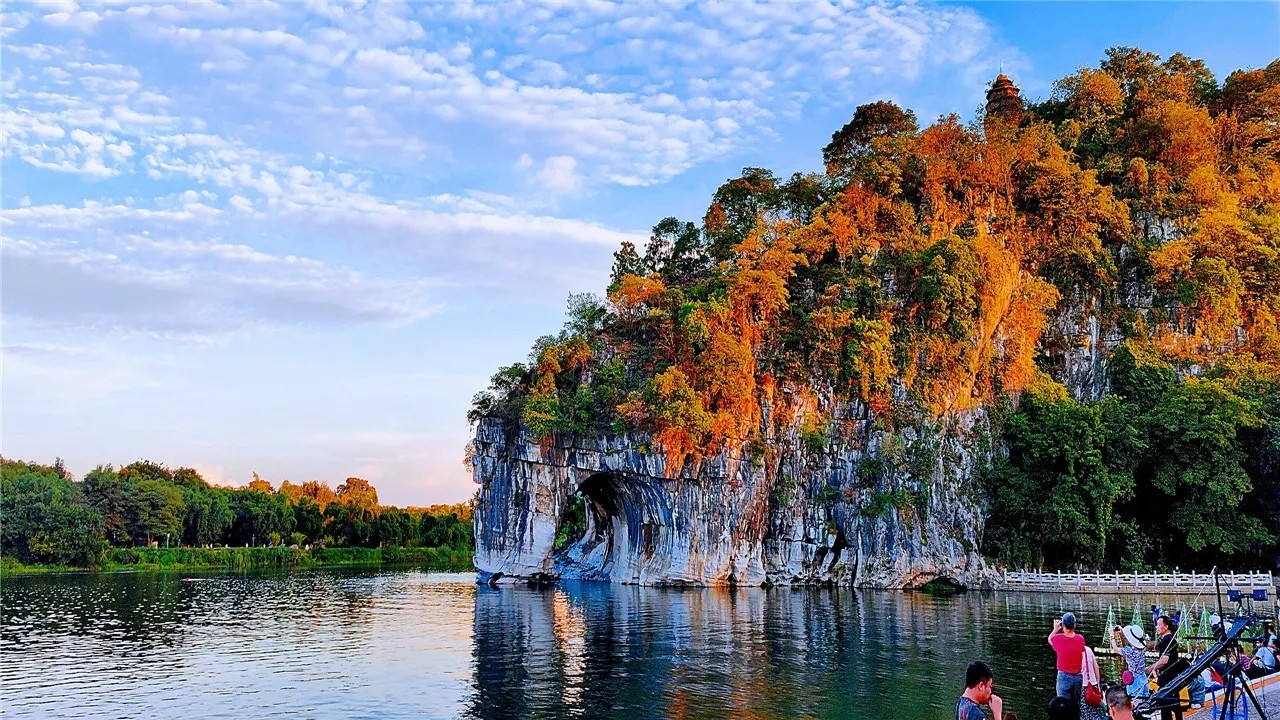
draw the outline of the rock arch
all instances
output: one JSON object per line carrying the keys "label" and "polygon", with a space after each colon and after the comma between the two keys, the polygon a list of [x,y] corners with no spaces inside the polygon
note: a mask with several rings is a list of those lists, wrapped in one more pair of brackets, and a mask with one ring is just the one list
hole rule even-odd
{"label": "rock arch", "polygon": [[672,511],[660,480],[607,471],[583,473],[574,493],[585,501],[586,527],[582,537],[553,553],[553,565],[558,577],[609,580],[626,583],[642,583],[646,576],[663,570],[671,548],[673,524]]}
{"label": "rock arch", "polygon": [[[479,581],[544,582],[560,578],[596,580],[645,585],[698,585],[833,584],[884,587],[912,586],[941,575],[969,587],[990,584],[991,573],[975,550],[982,526],[981,510],[959,495],[970,483],[976,457],[959,444],[952,450],[965,461],[920,482],[932,483],[928,515],[908,517],[893,506],[872,517],[859,503],[855,469],[867,450],[847,449],[817,462],[800,454],[784,455],[768,470],[743,449],[731,449],[671,471],[663,454],[652,452],[652,438],[622,433],[610,436],[535,438],[486,418],[479,423],[472,444],[472,468],[480,489],[475,513],[476,565]],[[557,546],[556,537],[573,496],[581,492],[586,506],[585,531],[575,541]],[[791,491],[781,492],[775,479],[790,477]],[[830,486],[846,489],[833,498],[821,489]],[[942,440],[959,443],[957,434]]]}

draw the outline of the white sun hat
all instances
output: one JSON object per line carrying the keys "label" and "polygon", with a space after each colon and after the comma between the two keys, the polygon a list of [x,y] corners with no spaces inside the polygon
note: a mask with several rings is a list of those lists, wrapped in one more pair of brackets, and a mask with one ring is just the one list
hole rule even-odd
{"label": "white sun hat", "polygon": [[1137,625],[1127,625],[1123,630],[1123,634],[1131,646],[1140,649],[1144,648],[1143,638],[1144,632],[1141,626]]}

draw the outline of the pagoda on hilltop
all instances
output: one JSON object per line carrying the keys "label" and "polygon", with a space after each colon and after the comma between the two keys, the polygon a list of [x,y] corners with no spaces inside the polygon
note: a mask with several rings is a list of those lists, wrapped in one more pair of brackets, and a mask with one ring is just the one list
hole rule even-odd
{"label": "pagoda on hilltop", "polygon": [[1001,72],[994,80],[986,94],[987,99],[986,108],[986,124],[989,128],[993,120],[997,119],[1010,126],[1016,127],[1022,118],[1024,107],[1019,88],[1013,84],[1010,78]]}

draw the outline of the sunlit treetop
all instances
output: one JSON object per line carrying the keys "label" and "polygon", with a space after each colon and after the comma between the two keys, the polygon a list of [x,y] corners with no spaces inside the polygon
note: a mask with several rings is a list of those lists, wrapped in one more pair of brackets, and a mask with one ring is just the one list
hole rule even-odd
{"label": "sunlit treetop", "polygon": [[890,424],[899,419],[937,421],[1019,393],[1039,377],[1057,372],[1065,352],[1085,341],[1091,314],[1115,340],[1128,338],[1184,371],[1202,371],[1244,356],[1271,369],[1280,365],[1280,61],[1217,81],[1202,62],[1176,54],[1166,59],[1132,48],[1114,48],[1100,65],[1059,80],[1047,101],[1026,105],[1008,77],[992,82],[987,116],[966,124],[953,114],[921,128],[912,112],[884,100],[861,106],[822,150],[825,173],[778,176],[768,169],[748,168],[716,189],[700,224],[667,218],[657,224],[644,252],[627,243],[617,252],[606,297],[574,296],[564,332],[538,341],[529,363],[504,368],[475,403],[472,419],[490,416],[523,423],[534,436],[633,429],[648,432],[676,467],[734,443],[771,438],[800,416],[828,413],[841,402]]}

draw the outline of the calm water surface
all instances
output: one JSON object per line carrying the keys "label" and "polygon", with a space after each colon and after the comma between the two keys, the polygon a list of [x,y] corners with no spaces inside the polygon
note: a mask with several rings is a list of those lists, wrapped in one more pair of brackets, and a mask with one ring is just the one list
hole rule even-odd
{"label": "calm water surface", "polygon": [[6,717],[149,718],[614,717],[764,717],[951,719],[967,662],[981,657],[995,668],[997,691],[1024,718],[1038,718],[1052,693],[1052,654],[1044,639],[1055,613],[1076,610],[1091,641],[1101,635],[1108,597],[975,592],[944,599],[895,592],[812,589],[669,590],[584,584],[542,590],[476,587],[472,576],[401,571],[320,570],[291,573],[209,574],[188,582],[176,574],[91,574],[6,578],[0,588],[0,712]]}

